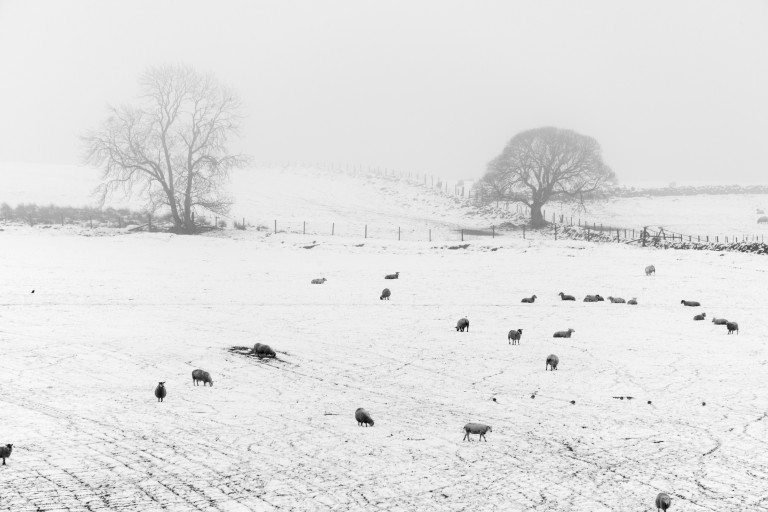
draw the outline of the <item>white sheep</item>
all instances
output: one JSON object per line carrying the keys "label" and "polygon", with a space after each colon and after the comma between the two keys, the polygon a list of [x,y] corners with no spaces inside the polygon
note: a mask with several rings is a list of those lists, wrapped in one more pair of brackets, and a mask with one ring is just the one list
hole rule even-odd
{"label": "white sheep", "polygon": [[628,301],[627,304],[630,305],[637,305],[638,303],[636,297],[634,297]]}
{"label": "white sheep", "polygon": [[328,280],[325,278],[316,278],[318,279],[313,279],[311,282],[311,284],[323,284],[323,283]]}
{"label": "white sheep", "polygon": [[645,273],[647,276],[653,274],[655,275],[656,270],[654,265],[650,265],[646,267],[645,268]]}
{"label": "white sheep", "polygon": [[693,318],[694,321],[701,321],[705,320],[706,314],[707,313],[700,313],[702,314],[695,315]]}
{"label": "white sheep", "polygon": [[553,337],[556,338],[570,338],[572,333],[576,331],[570,327],[567,331],[558,331],[554,333]]}
{"label": "white sheep", "polygon": [[713,318],[712,323],[716,325],[727,325],[728,321],[727,319],[721,318]]}
{"label": "white sheep", "polygon": [[626,302],[623,298],[619,297],[615,297],[609,296],[608,298],[611,303],[624,303]]}
{"label": "white sheep", "polygon": [[479,434],[479,440],[483,439],[487,442],[485,435],[488,432],[492,432],[492,427],[487,425],[476,423],[469,423],[464,426],[465,434],[463,440],[467,440],[471,442],[470,434]]}

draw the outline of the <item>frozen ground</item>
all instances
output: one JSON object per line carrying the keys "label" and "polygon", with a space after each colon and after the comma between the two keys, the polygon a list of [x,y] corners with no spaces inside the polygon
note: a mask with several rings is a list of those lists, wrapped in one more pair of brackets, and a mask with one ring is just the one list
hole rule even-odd
{"label": "frozen ground", "polygon": [[[768,412],[765,297],[765,257],[733,253],[665,251],[575,242],[503,240],[451,251],[440,244],[231,232],[215,237],[183,237],[157,233],[107,237],[81,237],[53,230],[12,228],[0,233],[0,411],[0,443],[16,444],[7,466],[0,466],[0,511],[73,511],[421,510],[649,511],[659,490],[673,495],[673,511],[768,510]],[[587,292],[638,298],[639,306],[559,301],[560,290],[582,298]],[[278,351],[278,360],[261,362],[228,352],[228,347],[266,342]],[[463,425],[473,420],[494,426],[487,443],[463,442]],[[690,319],[699,311],[739,321],[741,334],[728,336],[724,327]],[[193,387],[190,373],[199,366],[213,373],[214,388]],[[368,408],[376,423],[373,428],[358,427],[352,414],[357,407]],[[525,329],[520,346],[510,346],[505,336],[512,327]],[[151,391],[158,381],[167,381],[168,397],[158,404]],[[545,357],[552,352],[561,358],[558,372],[544,372]],[[452,328],[462,315],[472,322],[468,334]],[[552,332],[573,327],[572,339],[552,339]],[[682,307],[680,299],[700,300],[703,308]],[[659,272],[647,278],[641,269],[653,262]],[[378,300],[383,287],[392,289],[391,302]],[[400,280],[384,281],[383,275],[400,270]],[[536,293],[535,304],[520,304],[520,298]],[[322,287],[308,283],[321,275],[329,279]]]}

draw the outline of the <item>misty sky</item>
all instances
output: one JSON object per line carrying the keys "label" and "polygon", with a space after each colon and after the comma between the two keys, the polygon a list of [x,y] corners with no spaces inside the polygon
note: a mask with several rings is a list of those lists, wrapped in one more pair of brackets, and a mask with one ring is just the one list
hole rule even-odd
{"label": "misty sky", "polygon": [[77,136],[106,118],[106,105],[135,101],[138,75],[150,64],[183,62],[215,75],[238,91],[246,105],[246,117],[236,149],[250,153],[256,162],[347,162],[460,178],[480,177],[487,164],[516,132],[549,124],[596,137],[621,183],[715,182],[768,183],[768,1],[464,1],[216,1],[0,1],[0,161],[79,164],[82,147]]}

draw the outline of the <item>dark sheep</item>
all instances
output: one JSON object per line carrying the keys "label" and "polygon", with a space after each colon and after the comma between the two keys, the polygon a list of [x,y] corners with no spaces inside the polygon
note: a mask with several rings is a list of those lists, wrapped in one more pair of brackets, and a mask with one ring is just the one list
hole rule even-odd
{"label": "dark sheep", "polygon": [[311,280],[311,284],[323,284],[323,283],[328,280],[325,278],[320,278],[316,279]]}
{"label": "dark sheep", "polygon": [[389,300],[389,299],[391,295],[391,291],[387,288],[385,288],[382,292],[381,297],[380,295],[380,300],[385,300],[383,299]]}
{"label": "dark sheep", "polygon": [[705,320],[706,314],[707,313],[700,313],[702,314],[695,315],[693,318],[693,320],[697,321],[701,321]]}
{"label": "dark sheep", "polygon": [[562,292],[560,292],[559,295],[563,301],[575,301],[575,297],[571,295],[567,295]]}
{"label": "dark sheep", "polygon": [[366,427],[375,425],[370,415],[366,410],[362,408],[358,408],[355,412],[355,418],[358,422],[358,426],[365,424]]}
{"label": "dark sheep", "polygon": [[204,388],[206,384],[213,386],[213,381],[209,373],[209,372],[199,369],[195,369],[192,373],[193,384],[197,386],[199,381],[204,382]]}
{"label": "dark sheep", "polygon": [[661,492],[656,496],[655,504],[657,508],[657,512],[662,511],[666,511],[670,508],[671,504],[671,498],[667,493]]}
{"label": "dark sheep", "polygon": [[597,301],[604,301],[605,299],[601,296],[599,294],[597,295],[596,296]]}
{"label": "dark sheep", "polygon": [[488,432],[492,432],[492,427],[487,425],[476,423],[469,423],[464,426],[465,434],[463,440],[467,440],[471,442],[470,434],[475,434],[479,435],[479,440],[484,440],[487,442],[485,435]]}
{"label": "dark sheep", "polygon": [[258,343],[256,343],[253,348],[253,352],[257,357],[261,358],[266,357],[275,358],[276,354],[269,345]]}
{"label": "dark sheep", "polygon": [[154,393],[156,397],[157,397],[159,402],[163,402],[163,399],[166,397],[167,393],[166,389],[164,386],[165,382],[159,382],[158,386],[155,388]]}
{"label": "dark sheep", "polygon": [[385,279],[399,279],[399,272],[394,273],[396,274],[389,274],[385,276]]}
{"label": "dark sheep", "polygon": [[598,294],[596,295],[588,295],[584,298],[583,302],[594,302],[603,301],[604,299]]}
{"label": "dark sheep", "polygon": [[619,297],[615,297],[609,296],[608,298],[611,303],[624,303],[626,302],[623,298]]}
{"label": "dark sheep", "polygon": [[650,265],[645,268],[645,273],[647,276],[653,274],[655,275],[656,270],[654,265]]}
{"label": "dark sheep", "polygon": [[726,327],[727,325],[728,334],[733,334],[731,333],[736,332],[737,335],[738,333],[739,328],[737,322],[727,322]]}
{"label": "dark sheep", "polygon": [[761,216],[757,221],[758,224],[768,223],[768,216]]}
{"label": "dark sheep", "polygon": [[6,444],[5,446],[1,447],[0,448],[0,457],[3,461],[2,465],[6,465],[6,458],[9,458],[12,452],[13,444]]}
{"label": "dark sheep", "polygon": [[524,298],[520,301],[523,303],[534,303],[534,302],[537,297],[536,295],[532,295],[532,297],[528,298]]}
{"label": "dark sheep", "polygon": [[681,300],[681,304],[692,307],[699,307],[701,304],[697,301],[693,301]]}
{"label": "dark sheep", "polygon": [[638,304],[637,301],[635,297],[634,297],[628,301],[627,304],[630,305],[636,305]]}
{"label": "dark sheep", "polygon": [[509,331],[508,336],[509,343],[515,342],[514,344],[520,345],[519,344],[523,329],[513,329]]}
{"label": "dark sheep", "polygon": [[727,325],[728,321],[727,319],[721,318],[713,318],[712,323],[716,325]]}
{"label": "dark sheep", "polygon": [[465,328],[468,333],[469,328],[469,323],[468,319],[464,318],[462,318],[457,322],[456,329],[458,331],[464,332]]}
{"label": "dark sheep", "polygon": [[567,331],[558,331],[554,333],[553,337],[556,338],[570,338],[572,333],[576,331],[570,327]]}
{"label": "dark sheep", "polygon": [[550,354],[546,359],[545,370],[546,372],[549,367],[550,369],[551,367],[552,371],[557,370],[557,367],[559,363],[559,359],[556,355],[552,354]]}

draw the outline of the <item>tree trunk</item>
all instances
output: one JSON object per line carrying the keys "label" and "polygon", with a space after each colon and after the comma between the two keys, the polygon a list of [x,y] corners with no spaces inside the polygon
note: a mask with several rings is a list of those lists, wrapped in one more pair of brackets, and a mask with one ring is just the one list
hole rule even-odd
{"label": "tree trunk", "polygon": [[543,217],[541,207],[542,209],[543,204],[537,202],[533,202],[530,207],[531,217],[531,226],[535,228],[543,227],[547,224]]}

